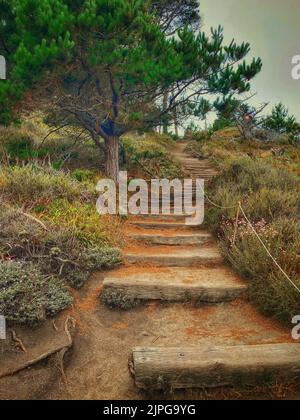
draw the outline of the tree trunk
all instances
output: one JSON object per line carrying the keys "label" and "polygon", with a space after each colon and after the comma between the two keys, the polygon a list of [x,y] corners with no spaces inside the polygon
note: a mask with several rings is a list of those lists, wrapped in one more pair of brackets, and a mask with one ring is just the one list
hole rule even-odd
{"label": "tree trunk", "polygon": [[111,179],[118,183],[119,179],[119,138],[117,137],[109,137],[105,142],[105,168],[106,176]]}
{"label": "tree trunk", "polygon": [[178,122],[177,107],[175,106],[173,110],[174,126],[175,130],[175,134],[177,138],[179,137]]}
{"label": "tree trunk", "polygon": [[[165,112],[167,110],[168,106],[168,94],[166,91],[163,96],[163,111]],[[163,134],[168,134],[168,125],[166,121],[164,121],[163,124]],[[166,117],[166,114],[163,115]]]}
{"label": "tree trunk", "polygon": [[249,140],[253,138],[252,131],[252,126],[249,124],[245,124],[245,126],[243,128],[243,136],[245,140]]}

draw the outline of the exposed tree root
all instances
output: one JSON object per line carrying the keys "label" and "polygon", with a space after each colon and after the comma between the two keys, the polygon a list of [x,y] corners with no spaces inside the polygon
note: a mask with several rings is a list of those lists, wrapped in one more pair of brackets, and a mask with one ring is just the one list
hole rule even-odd
{"label": "exposed tree root", "polygon": [[18,338],[15,331],[13,330],[11,330],[12,336],[13,341],[15,341],[19,348],[25,353],[27,353],[27,350],[22,341],[22,340]]}
{"label": "exposed tree root", "polygon": [[30,367],[35,365],[44,360],[60,352],[61,364],[61,370],[64,381],[66,382],[66,376],[64,371],[63,362],[64,357],[66,353],[73,345],[73,340],[69,328],[69,322],[72,322],[72,326],[74,329],[76,325],[76,321],[73,317],[68,317],[65,322],[65,332],[67,336],[69,341],[67,345],[65,344],[52,349],[44,353],[33,359],[28,361],[16,368],[8,371],[0,375],[0,379],[7,377],[12,376]]}
{"label": "exposed tree root", "polygon": [[67,384],[67,379],[64,368],[64,357],[68,350],[65,346],[59,353],[59,364],[60,370],[63,380],[64,383]]}

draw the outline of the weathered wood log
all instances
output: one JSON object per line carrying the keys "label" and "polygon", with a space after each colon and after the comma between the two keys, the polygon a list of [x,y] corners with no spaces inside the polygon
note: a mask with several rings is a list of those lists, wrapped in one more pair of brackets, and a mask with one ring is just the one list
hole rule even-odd
{"label": "weathered wood log", "polygon": [[157,221],[157,222],[153,220],[154,221],[133,221],[131,224],[134,226],[139,227],[145,229],[170,229],[191,230],[195,231],[195,226],[189,226],[184,223],[184,221],[180,222],[171,222]]}
{"label": "weathered wood log", "polygon": [[139,233],[133,233],[128,236],[134,240],[145,242],[150,244],[159,245],[182,245],[186,246],[193,245],[202,245],[207,243],[212,240],[212,235],[205,233],[194,234],[194,233],[183,235],[185,234],[180,234],[175,232],[174,235],[151,234]]}
{"label": "weathered wood log", "polygon": [[133,250],[131,253],[130,249],[124,256],[128,263],[135,264],[152,264],[158,267],[187,267],[208,266],[210,267],[219,265],[223,263],[223,259],[218,250],[217,247],[194,247],[189,249],[181,248],[174,248],[170,246],[169,249],[166,247],[162,248],[158,247],[149,248],[146,253],[143,249],[140,251]]}
{"label": "weathered wood log", "polygon": [[190,301],[212,303],[224,302],[233,300],[242,295],[246,292],[247,286],[239,281],[224,269],[213,269],[208,274],[207,270],[193,270],[171,269],[166,272],[145,272],[141,274],[125,275],[114,278],[105,278],[103,285],[103,290],[106,294],[112,291],[125,296],[140,300],[159,300],[171,302],[185,302]]}
{"label": "weathered wood log", "polygon": [[280,381],[300,379],[300,344],[287,344],[229,346],[224,347],[174,348],[134,348],[133,353],[133,370],[135,374],[135,383],[138,388],[151,390],[168,389],[203,388],[237,385],[252,385],[280,380]]}

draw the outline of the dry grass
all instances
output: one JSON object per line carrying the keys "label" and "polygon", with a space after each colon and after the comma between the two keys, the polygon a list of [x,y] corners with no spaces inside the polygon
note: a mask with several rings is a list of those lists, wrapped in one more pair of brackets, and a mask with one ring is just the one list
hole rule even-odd
{"label": "dry grass", "polygon": [[181,170],[179,162],[174,161],[174,159],[170,154],[169,150],[174,142],[170,137],[151,132],[141,136],[138,136],[134,134],[129,134],[122,139],[123,147],[126,158],[126,163],[130,173],[136,177],[141,177],[145,179],[158,178],[162,179],[164,178],[171,179],[176,178],[181,176]]}
{"label": "dry grass", "polygon": [[246,221],[241,214],[235,243],[233,243],[237,203],[241,202],[246,214],[272,254],[294,282],[300,287],[300,228],[299,224],[300,204],[299,200],[300,192],[300,180],[297,175],[300,167],[300,158],[299,148],[289,145],[278,145],[253,141],[248,142],[232,139],[223,139],[221,131],[218,139],[214,139],[198,146],[201,154],[219,166],[221,173],[213,182],[209,193],[215,203],[223,207],[234,207],[227,209],[219,209],[211,205],[206,214],[206,223],[219,235],[222,252],[238,273],[248,280],[251,300],[265,313],[289,323],[298,310],[300,302],[299,294],[280,272],[256,238]]}

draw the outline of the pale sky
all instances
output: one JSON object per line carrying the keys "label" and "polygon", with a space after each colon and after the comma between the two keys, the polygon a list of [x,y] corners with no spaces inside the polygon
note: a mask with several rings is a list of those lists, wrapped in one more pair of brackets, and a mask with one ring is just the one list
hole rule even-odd
{"label": "pale sky", "polygon": [[200,0],[200,10],[203,17],[203,30],[208,31],[211,26],[215,27],[219,24],[223,25],[226,42],[234,38],[237,42],[248,41],[251,45],[251,56],[260,56],[263,61],[263,70],[252,83],[253,91],[259,92],[256,100],[260,103],[269,101],[272,106],[276,103],[281,101],[288,106],[290,111],[300,119],[300,81],[293,80],[291,73],[292,66],[291,61],[293,56],[300,55],[300,0]]}

